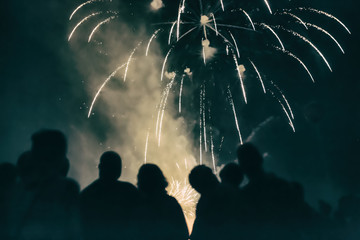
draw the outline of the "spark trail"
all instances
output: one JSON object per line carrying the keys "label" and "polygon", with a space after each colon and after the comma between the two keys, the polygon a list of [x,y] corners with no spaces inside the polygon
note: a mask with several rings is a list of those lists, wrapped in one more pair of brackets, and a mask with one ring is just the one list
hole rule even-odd
{"label": "spark trail", "polygon": [[73,35],[79,26],[85,22],[86,21],[93,17],[98,15],[102,13],[101,10],[100,12],[96,12],[89,15],[84,18],[79,22],[76,25],[71,32],[68,38],[68,41],[70,41]]}
{"label": "spark trail", "polygon": [[301,11],[308,11],[313,12],[318,14],[323,15],[336,21],[350,34],[351,34],[351,32],[345,24],[337,18],[331,14],[324,11],[323,11],[316,9],[312,8],[308,8],[300,7],[301,8],[297,8]]}
{"label": "spark trail", "polygon": [[234,118],[235,122],[239,137],[240,144],[243,144],[242,136],[241,134],[239,125],[236,112],[235,106],[233,100],[232,94],[230,88],[230,86],[228,86],[228,96],[230,105],[231,105],[234,116]]}
{"label": "spark trail", "polygon": [[116,75],[118,71],[122,69],[127,64],[123,63],[125,64],[120,65],[116,70],[112,72],[110,76],[105,80],[98,90],[91,104],[88,114],[88,117],[89,119],[92,112],[93,107],[98,97],[102,90],[106,85],[110,79]]}
{"label": "spark trail", "polygon": [[311,73],[308,68],[303,62],[302,60],[301,60],[295,55],[289,51],[288,50],[284,50],[276,46],[273,46],[275,49],[284,53],[298,61],[306,71],[310,77],[312,81],[312,82],[316,82],[315,81]]}

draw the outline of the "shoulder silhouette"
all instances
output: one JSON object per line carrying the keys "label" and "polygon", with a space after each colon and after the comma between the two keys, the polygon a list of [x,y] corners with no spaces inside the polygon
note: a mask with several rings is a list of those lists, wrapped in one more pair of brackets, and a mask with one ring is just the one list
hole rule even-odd
{"label": "shoulder silhouette", "polygon": [[134,221],[136,213],[136,209],[139,203],[139,195],[137,189],[130,183],[119,181],[118,179],[121,175],[122,161],[120,157],[116,152],[109,151],[102,154],[98,167],[99,173],[99,178],[92,183],[81,192],[80,199],[80,205],[83,229],[83,233],[84,239],[130,239],[130,237],[133,233]]}
{"label": "shoulder silhouette", "polygon": [[187,240],[189,236],[185,218],[181,207],[175,198],[172,197],[167,194],[166,189],[168,183],[165,177],[159,167],[153,164],[144,164],[139,170],[138,177],[138,187],[143,199],[143,206],[141,212],[143,225],[145,226],[144,231],[145,235],[141,239],[155,240],[156,239],[164,240],[168,239],[181,240]]}

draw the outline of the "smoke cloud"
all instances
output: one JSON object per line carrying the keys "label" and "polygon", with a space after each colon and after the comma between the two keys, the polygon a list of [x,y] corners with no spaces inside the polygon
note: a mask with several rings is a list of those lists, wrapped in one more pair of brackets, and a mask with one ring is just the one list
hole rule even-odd
{"label": "smoke cloud", "polygon": [[[109,81],[100,94],[89,119],[84,118],[84,122],[93,122],[95,127],[86,130],[80,129],[73,130],[79,136],[73,137],[81,142],[81,155],[85,152],[92,152],[74,163],[74,169],[81,169],[76,174],[76,178],[84,186],[97,177],[96,165],[98,160],[93,158],[100,155],[102,151],[111,150],[117,151],[123,157],[123,174],[121,179],[136,183],[136,176],[139,168],[145,161],[158,164],[169,181],[186,179],[190,170],[196,163],[193,146],[193,137],[183,118],[176,115],[178,108],[173,91],[170,91],[162,120],[161,139],[159,147],[159,136],[155,135],[159,103],[161,99],[163,86],[169,83],[175,76],[174,72],[166,73],[162,83],[160,80],[163,58],[158,44],[153,41],[148,56],[144,56],[149,37],[144,29],[135,33],[125,24],[110,24],[106,30],[97,34],[98,45],[86,45],[79,43],[73,43],[72,46],[79,71],[87,82],[86,86],[89,96],[93,97],[102,83],[116,68],[124,63],[128,63],[127,70],[123,69]],[[95,135],[100,129],[105,129],[105,132]],[[136,47],[136,50],[129,61],[129,57]],[[124,81],[125,70],[127,73],[126,81]]]}

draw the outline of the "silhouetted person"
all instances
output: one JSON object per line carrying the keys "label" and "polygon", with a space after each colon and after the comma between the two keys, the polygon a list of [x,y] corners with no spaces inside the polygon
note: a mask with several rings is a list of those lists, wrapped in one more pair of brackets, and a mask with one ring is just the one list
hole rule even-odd
{"label": "silhouetted person", "polygon": [[297,194],[295,188],[291,184],[284,180],[279,178],[273,174],[266,173],[263,168],[263,158],[255,146],[250,143],[245,143],[238,148],[237,153],[240,166],[244,171],[250,182],[244,187],[242,191],[245,197],[245,201],[240,203],[244,205],[250,210],[249,219],[250,227],[253,239],[294,239],[302,235],[298,232],[304,230],[299,227],[300,216],[298,208],[304,206],[301,192]]}
{"label": "silhouetted person", "polygon": [[335,214],[336,220],[339,227],[339,236],[343,239],[351,240],[360,239],[360,197],[355,195],[346,195],[341,198],[338,202],[338,208]]}
{"label": "silhouetted person", "polygon": [[235,220],[234,215],[238,213],[233,201],[232,200],[237,198],[233,191],[230,191],[222,186],[220,184],[218,180],[210,168],[204,165],[199,165],[192,170],[189,176],[189,182],[194,189],[201,194],[201,196],[196,207],[196,217],[191,235],[191,239],[195,240],[202,239],[234,239],[232,228]]}
{"label": "silhouetted person", "polygon": [[19,160],[18,166],[22,183],[24,187],[22,192],[19,196],[25,196],[28,198],[25,202],[27,209],[20,216],[20,220],[15,230],[19,239],[74,239],[78,237],[77,231],[77,204],[79,192],[79,185],[73,180],[65,177],[68,171],[69,163],[66,157],[67,145],[66,139],[63,133],[57,130],[42,130],[32,135],[32,145],[30,153],[25,153]]}
{"label": "silhouetted person", "polygon": [[14,192],[16,184],[16,180],[17,176],[16,168],[13,164],[9,163],[1,163],[0,166],[0,222],[0,239],[6,239],[7,236],[8,238],[9,218],[9,214],[10,214],[9,210]]}
{"label": "silhouetted person", "polygon": [[188,230],[183,212],[181,207],[175,198],[168,195],[166,189],[168,183],[159,167],[153,164],[143,164],[139,170],[138,177],[138,188],[143,199],[143,207],[141,212],[143,227],[143,235],[140,239],[153,240],[166,240],[170,239],[179,240],[187,240],[189,237]]}
{"label": "silhouetted person", "polygon": [[239,187],[244,178],[244,176],[243,172],[241,168],[238,164],[234,163],[229,163],[224,166],[224,167],[220,172],[220,176],[221,182],[223,185],[237,189],[239,189]]}
{"label": "silhouetted person", "polygon": [[122,161],[120,157],[116,152],[109,151],[102,154],[98,167],[99,171],[99,179],[96,180],[82,191],[80,197],[80,205],[83,229],[83,233],[84,239],[133,239],[136,233],[134,229],[134,221],[136,217],[136,212],[139,202],[139,195],[137,189],[132,184],[117,180],[121,175]]}

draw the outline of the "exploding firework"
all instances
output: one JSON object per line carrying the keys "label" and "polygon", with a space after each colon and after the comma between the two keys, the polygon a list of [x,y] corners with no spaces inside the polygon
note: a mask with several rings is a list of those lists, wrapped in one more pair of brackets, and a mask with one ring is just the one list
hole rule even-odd
{"label": "exploding firework", "polygon": [[[224,138],[218,140],[220,144],[219,148],[215,147],[215,138],[213,129],[217,126],[212,117],[213,113],[212,102],[217,101],[219,96],[227,101],[229,112],[233,115],[234,129],[237,133],[239,142],[243,143],[243,138],[239,118],[240,110],[239,106],[249,103],[248,83],[251,79],[244,74],[253,76],[262,92],[275,100],[292,130],[295,132],[294,114],[290,102],[274,79],[268,81],[263,69],[265,64],[262,59],[264,55],[272,55],[283,56],[284,62],[291,58],[294,63],[294,68],[300,67],[308,77],[310,81],[315,82],[315,78],[312,71],[315,67],[310,64],[311,59],[301,57],[301,52],[297,49],[298,45],[315,54],[331,72],[333,69],[330,62],[326,57],[327,53],[310,38],[313,29],[328,37],[341,52],[346,53],[338,40],[327,30],[311,21],[314,15],[327,19],[345,30],[345,34],[352,34],[346,25],[332,14],[312,8],[302,7],[275,9],[270,1],[265,0],[260,4],[255,6],[249,3],[243,6],[233,5],[224,0],[215,1],[197,0],[180,0],[171,14],[158,22],[153,22],[149,28],[154,28],[148,39],[141,39],[139,44],[134,49],[129,51],[128,61],[119,65],[101,85],[92,102],[88,115],[90,117],[97,99],[105,86],[120,70],[124,70],[124,82],[127,75],[129,66],[133,61],[134,54],[143,54],[147,56],[155,39],[161,44],[164,55],[161,72],[159,80],[164,87],[160,102],[156,108],[156,123],[154,127],[157,145],[161,146],[161,137],[164,114],[170,93],[178,94],[178,114],[183,114],[186,107],[184,93],[184,88],[189,87],[198,88],[199,100],[195,106],[199,107],[198,115],[199,147],[199,164],[204,163],[204,154],[209,153],[214,170],[216,170],[216,149],[221,149]],[[72,13],[70,17],[71,22],[84,11],[91,9],[91,12],[78,19],[68,37],[69,42],[81,27],[93,20],[95,21],[87,36],[87,42],[92,43],[103,27],[113,21],[122,17],[118,12],[111,8],[111,0],[91,0],[79,5]],[[152,14],[156,14],[163,10],[167,12],[172,10],[161,4]],[[150,131],[146,134],[145,159],[147,154]],[[218,75],[225,74],[230,77],[219,80]],[[242,101],[236,101],[234,96],[241,96]],[[140,53],[141,45],[146,49],[144,53]],[[202,72],[211,72],[208,76]],[[214,91],[218,94],[214,100]]]}

